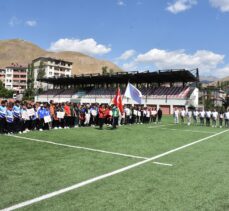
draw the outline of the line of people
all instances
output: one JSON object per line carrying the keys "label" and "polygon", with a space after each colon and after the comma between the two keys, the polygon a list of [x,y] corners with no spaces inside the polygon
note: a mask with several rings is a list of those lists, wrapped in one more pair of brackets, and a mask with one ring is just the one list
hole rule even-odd
{"label": "line of people", "polygon": [[158,111],[154,108],[146,108],[139,106],[125,106],[123,112],[121,113],[118,107],[114,106],[94,104],[90,105],[89,104],[83,105],[72,103],[53,103],[52,101],[49,103],[41,103],[27,102],[25,103],[17,101],[13,103],[12,102],[2,101],[0,107],[0,133],[25,133],[34,130],[44,131],[43,130],[68,128],[88,126],[94,126],[98,125],[101,130],[104,124],[111,126],[115,129],[117,125],[128,124],[140,124],[153,122],[156,123],[161,123],[162,111],[160,108]]}
{"label": "line of people", "polygon": [[193,110],[191,109],[185,110],[183,107],[180,111],[177,107],[176,109],[175,107],[173,115],[174,117],[174,122],[175,124],[179,124],[180,121],[182,125],[183,124],[184,124],[186,118],[187,125],[191,125],[192,124],[196,126],[198,125],[202,126],[207,125],[205,126],[211,127],[209,126],[215,127],[219,126],[220,128],[225,127],[225,128],[229,128],[229,109],[226,111],[225,112],[221,111],[219,112],[215,109],[211,111],[212,110],[208,109],[205,111],[204,109],[200,110]]}

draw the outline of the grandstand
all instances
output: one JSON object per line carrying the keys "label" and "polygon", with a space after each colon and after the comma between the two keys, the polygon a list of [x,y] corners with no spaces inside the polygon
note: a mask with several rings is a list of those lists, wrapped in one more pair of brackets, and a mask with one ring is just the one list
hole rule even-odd
{"label": "grandstand", "polygon": [[[124,94],[128,82],[133,84],[143,93],[142,102],[144,106],[151,106],[159,108],[160,106],[164,113],[165,114],[172,114],[174,107],[179,107],[198,106],[198,90],[197,85],[199,81],[199,76],[198,69],[193,70],[166,70],[154,72],[120,72],[112,74],[99,74],[77,75],[70,77],[56,77],[39,79],[40,81],[53,85],[54,89],[50,90],[47,90],[41,94],[35,97],[35,100],[41,102],[48,102],[52,100],[55,102],[67,102],[65,101],[80,103],[103,103],[110,104],[115,94],[117,87],[120,87],[121,93]],[[123,103],[132,105],[136,103],[131,100],[124,97],[123,99]]]}

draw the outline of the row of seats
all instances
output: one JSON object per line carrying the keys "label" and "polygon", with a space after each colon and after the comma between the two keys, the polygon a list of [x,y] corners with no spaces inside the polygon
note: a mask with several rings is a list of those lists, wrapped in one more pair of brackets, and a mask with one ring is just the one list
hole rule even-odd
{"label": "row of seats", "polygon": [[[188,87],[160,87],[144,88],[146,87],[138,89],[141,91],[142,95],[157,98],[167,97],[168,98],[183,98],[187,97],[190,92],[190,88]],[[107,96],[114,95],[116,91],[116,88],[105,88],[107,89],[101,88],[96,88],[98,89],[93,89],[89,92],[87,93],[85,97],[92,97],[96,96],[101,97]],[[123,95],[125,91],[126,90],[121,88],[120,90],[122,95]]]}
{"label": "row of seats", "polygon": [[[142,93],[142,95],[155,98],[165,98],[163,97],[172,98],[186,98],[190,93],[190,87],[153,87],[149,88],[144,87],[139,89]],[[74,89],[51,89],[53,90],[48,90],[41,94],[40,96],[47,96],[55,98],[61,97],[62,98],[69,98],[77,94],[79,90],[78,91]],[[109,97],[115,95],[117,88],[109,87],[111,88],[94,88],[89,91],[84,91],[85,96],[83,97],[89,97],[87,98],[94,97]],[[123,95],[125,91],[125,88],[120,88],[121,95]]]}

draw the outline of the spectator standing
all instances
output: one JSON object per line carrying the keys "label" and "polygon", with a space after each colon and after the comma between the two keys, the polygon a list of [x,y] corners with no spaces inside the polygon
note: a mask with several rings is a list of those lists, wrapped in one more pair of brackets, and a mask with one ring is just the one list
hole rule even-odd
{"label": "spectator standing", "polygon": [[222,128],[223,124],[224,117],[224,113],[225,112],[221,111],[219,113],[219,127]]}
{"label": "spectator standing", "polygon": [[12,105],[10,104],[7,109],[6,112],[6,116],[7,130],[8,134],[10,134],[14,133],[14,119]]}
{"label": "spectator standing", "polygon": [[4,101],[2,101],[0,107],[0,134],[2,134],[6,132],[6,118],[5,120],[7,108],[6,107],[6,102]]}
{"label": "spectator standing", "polygon": [[161,122],[162,117],[163,113],[161,109],[162,108],[159,108],[157,114],[158,120],[158,124],[162,123]]}
{"label": "spectator standing", "polygon": [[225,117],[225,127],[228,128],[229,128],[229,110],[227,110],[224,115]]}
{"label": "spectator standing", "polygon": [[174,116],[174,123],[177,124],[179,123],[179,110],[176,108],[175,108],[173,116]]}
{"label": "spectator standing", "polygon": [[212,113],[212,127],[217,127],[218,111],[217,113],[216,109],[214,109],[214,111]]}
{"label": "spectator standing", "polygon": [[106,115],[106,110],[104,105],[101,105],[99,108],[99,128],[102,129],[103,127],[104,122]]}
{"label": "spectator standing", "polygon": [[208,109],[206,112],[206,126],[210,127],[208,126],[210,126],[211,115],[211,111]]}
{"label": "spectator standing", "polygon": [[115,106],[113,106],[112,111],[113,120],[112,123],[112,128],[115,129],[116,129],[116,128],[118,124],[119,117],[119,113],[120,113],[118,108]]}

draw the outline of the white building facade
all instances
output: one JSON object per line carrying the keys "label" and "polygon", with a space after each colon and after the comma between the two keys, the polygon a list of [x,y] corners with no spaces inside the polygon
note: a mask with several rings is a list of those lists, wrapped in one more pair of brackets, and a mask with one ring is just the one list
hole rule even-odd
{"label": "white building facade", "polygon": [[34,70],[34,88],[37,89],[41,88],[45,90],[50,89],[54,88],[53,87],[52,85],[37,81],[38,78],[41,77],[49,78],[54,77],[70,77],[72,74],[72,67],[73,63],[68,61],[47,57],[40,57],[32,61],[32,63]]}
{"label": "white building facade", "polygon": [[5,68],[5,78],[4,76],[5,84],[4,82],[5,86],[6,89],[15,91],[19,93],[23,93],[27,88],[27,74],[28,70],[27,67],[17,66],[10,66]]}

